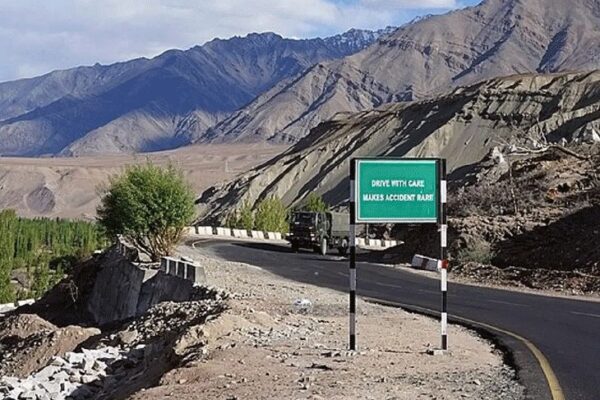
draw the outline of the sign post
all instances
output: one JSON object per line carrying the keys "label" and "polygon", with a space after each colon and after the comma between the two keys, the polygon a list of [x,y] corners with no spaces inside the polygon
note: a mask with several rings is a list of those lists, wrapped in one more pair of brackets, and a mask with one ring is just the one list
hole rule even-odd
{"label": "sign post", "polygon": [[357,158],[350,161],[350,264],[349,268],[350,282],[350,319],[349,323],[350,339],[350,350],[356,350],[356,223],[377,223],[438,224],[440,235],[440,261],[441,265],[442,313],[441,319],[442,331],[442,350],[447,350],[447,316],[446,247],[446,171],[445,160],[429,158],[419,159],[397,158]]}

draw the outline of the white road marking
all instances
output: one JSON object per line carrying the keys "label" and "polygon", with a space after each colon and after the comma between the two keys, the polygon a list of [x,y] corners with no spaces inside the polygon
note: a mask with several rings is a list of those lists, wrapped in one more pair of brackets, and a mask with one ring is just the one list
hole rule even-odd
{"label": "white road marking", "polygon": [[511,305],[523,307],[528,307],[528,305],[516,303],[508,302],[504,301],[492,300],[486,300],[489,302],[501,304]]}
{"label": "white road marking", "polygon": [[600,318],[600,315],[598,314],[585,313],[579,312],[571,311],[571,314],[586,316],[591,317]]}

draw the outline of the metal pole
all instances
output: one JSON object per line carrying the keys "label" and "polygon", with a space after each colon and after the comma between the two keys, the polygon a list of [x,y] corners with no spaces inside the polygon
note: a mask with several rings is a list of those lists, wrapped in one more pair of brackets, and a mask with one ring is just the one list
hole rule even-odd
{"label": "metal pole", "polygon": [[439,162],[440,180],[440,243],[441,281],[442,306],[441,313],[441,350],[447,350],[448,346],[447,339],[447,269],[448,265],[447,254],[447,191],[446,168],[446,160],[442,158]]}
{"label": "metal pole", "polygon": [[356,211],[355,204],[355,186],[356,164],[355,159],[350,159],[350,201],[349,224],[350,244],[349,275],[350,282],[349,283],[349,346],[350,350],[356,350],[356,234],[355,215]]}

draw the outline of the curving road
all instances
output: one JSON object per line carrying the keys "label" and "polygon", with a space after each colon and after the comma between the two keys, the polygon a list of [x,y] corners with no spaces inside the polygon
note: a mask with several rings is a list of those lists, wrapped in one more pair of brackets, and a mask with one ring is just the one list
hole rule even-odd
{"label": "curving road", "polygon": [[[451,317],[469,319],[468,325],[477,328],[482,328],[478,323],[489,325],[484,330],[492,333],[499,344],[509,348],[519,371],[519,377],[528,389],[528,396],[532,399],[560,399],[561,390],[566,400],[600,400],[600,302],[584,301],[450,283],[448,290],[448,310]],[[256,265],[286,278],[325,287],[346,291],[348,283],[348,260],[332,255],[322,257],[309,252],[291,253],[288,245],[280,244],[231,242],[209,239],[196,244],[209,252],[223,259]],[[359,261],[357,265],[358,295],[414,309],[438,310],[440,306],[439,281],[435,279],[408,271],[390,268]],[[515,338],[515,334],[526,339],[536,346],[550,363],[545,366],[555,373],[561,386],[551,391],[546,377],[539,362],[522,340]],[[449,347],[453,346],[451,329],[449,335]]]}

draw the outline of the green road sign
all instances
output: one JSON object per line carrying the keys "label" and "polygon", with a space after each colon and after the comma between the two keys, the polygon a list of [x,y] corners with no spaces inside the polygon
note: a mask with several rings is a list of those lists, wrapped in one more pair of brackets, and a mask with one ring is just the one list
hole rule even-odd
{"label": "green road sign", "polygon": [[356,223],[438,223],[439,178],[438,169],[438,160],[432,159],[356,159],[356,170],[355,182]]}

